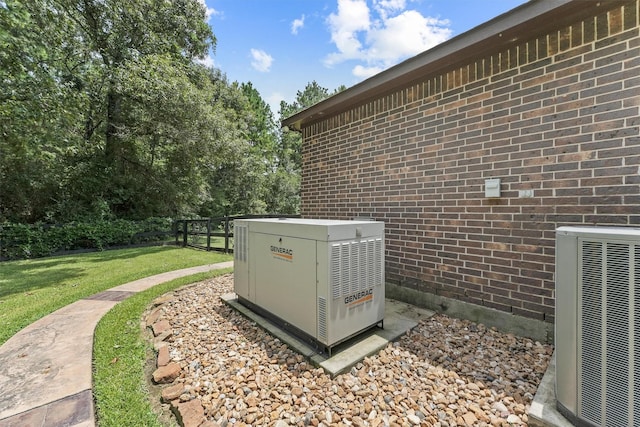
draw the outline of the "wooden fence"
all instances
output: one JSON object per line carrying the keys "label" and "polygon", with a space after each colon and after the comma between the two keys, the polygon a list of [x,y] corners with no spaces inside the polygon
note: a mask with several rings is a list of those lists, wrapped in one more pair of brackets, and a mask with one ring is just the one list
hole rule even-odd
{"label": "wooden fence", "polygon": [[299,215],[270,215],[248,215],[228,216],[213,218],[187,219],[182,219],[174,221],[175,244],[185,247],[193,247],[209,251],[220,251],[226,253],[233,253],[233,220],[238,219],[261,218],[288,218],[299,217]]}

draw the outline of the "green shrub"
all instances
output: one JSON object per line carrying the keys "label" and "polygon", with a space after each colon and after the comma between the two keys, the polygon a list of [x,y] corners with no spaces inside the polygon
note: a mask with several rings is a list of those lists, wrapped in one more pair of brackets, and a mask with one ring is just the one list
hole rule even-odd
{"label": "green shrub", "polygon": [[62,225],[5,223],[0,226],[0,259],[8,260],[33,258],[49,256],[59,252],[87,249],[103,250],[110,247],[125,246],[150,243],[167,240],[172,234],[172,220],[167,218],[151,218],[143,221],[114,220],[110,221],[102,220],[91,222],[74,222]]}

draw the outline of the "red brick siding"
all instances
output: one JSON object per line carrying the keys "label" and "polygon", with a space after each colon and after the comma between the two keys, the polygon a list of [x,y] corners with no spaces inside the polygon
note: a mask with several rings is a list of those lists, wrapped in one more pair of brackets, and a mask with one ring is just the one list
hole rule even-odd
{"label": "red brick siding", "polygon": [[[640,54],[639,1],[635,1],[484,58],[473,59],[468,65],[424,80],[397,92],[303,128],[302,216],[340,219],[368,215],[386,223],[387,281],[415,289],[552,322],[554,310],[554,262],[555,228],[564,225],[640,225]],[[502,178],[500,199],[484,198],[484,180],[490,177]],[[519,190],[534,190],[532,198],[519,198]]]}

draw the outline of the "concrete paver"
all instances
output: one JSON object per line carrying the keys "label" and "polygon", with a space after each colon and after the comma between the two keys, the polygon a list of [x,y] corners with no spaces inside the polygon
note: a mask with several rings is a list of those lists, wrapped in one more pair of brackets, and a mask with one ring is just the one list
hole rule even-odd
{"label": "concrete paver", "polygon": [[93,334],[98,321],[117,303],[128,297],[158,284],[189,275],[212,270],[233,267],[233,261],[184,269],[155,275],[122,285],[78,301],[44,317],[20,331],[0,347],[0,427],[27,426],[58,427],[89,427],[95,425],[91,386]]}
{"label": "concrete paver", "polygon": [[550,362],[546,372],[539,385],[528,414],[529,426],[536,427],[570,427],[574,425],[560,413],[556,407],[555,382],[556,369],[555,360],[555,353]]}
{"label": "concrete paver", "polygon": [[0,420],[9,416],[91,389],[91,368],[93,332],[100,318],[116,304],[117,302],[80,300],[53,313],[33,323],[8,340],[0,349],[0,366],[4,367],[0,376]]}

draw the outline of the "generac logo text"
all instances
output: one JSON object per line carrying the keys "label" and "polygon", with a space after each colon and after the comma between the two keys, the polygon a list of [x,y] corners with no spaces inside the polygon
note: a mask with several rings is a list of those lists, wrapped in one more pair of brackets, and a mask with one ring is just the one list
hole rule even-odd
{"label": "generac logo text", "polygon": [[273,246],[270,246],[270,250],[273,256],[279,258],[291,261],[293,260],[293,250],[288,248],[281,247],[275,246],[271,245]]}
{"label": "generac logo text", "polygon": [[369,288],[369,289],[357,292],[344,298],[344,304],[348,306],[352,306],[360,304],[373,299],[373,288]]}

